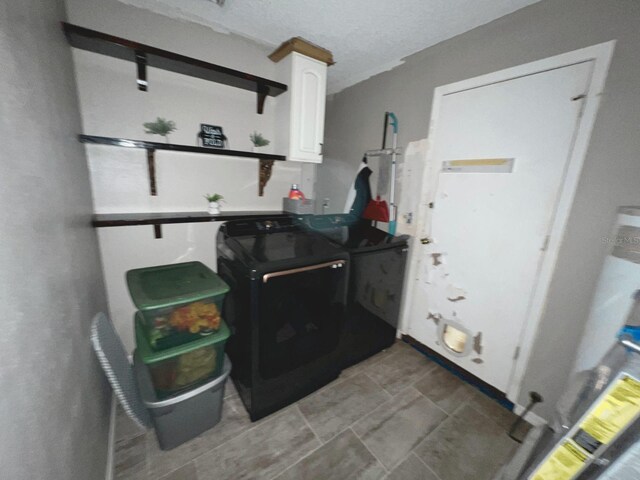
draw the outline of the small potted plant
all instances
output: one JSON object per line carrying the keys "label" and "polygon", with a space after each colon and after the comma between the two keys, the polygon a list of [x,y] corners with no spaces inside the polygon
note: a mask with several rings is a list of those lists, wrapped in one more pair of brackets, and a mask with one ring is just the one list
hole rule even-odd
{"label": "small potted plant", "polygon": [[174,121],[167,120],[163,118],[158,117],[155,122],[145,122],[143,125],[145,129],[145,133],[150,134],[154,134],[164,136],[167,143],[169,143],[169,138],[168,134],[176,130],[176,125]]}
{"label": "small potted plant", "polygon": [[250,135],[250,139],[253,144],[253,152],[259,152],[268,153],[266,147],[270,145],[270,141],[264,137],[260,132],[255,131]]}
{"label": "small potted plant", "polygon": [[212,215],[217,215],[221,213],[220,208],[220,202],[224,197],[217,193],[213,194],[207,194],[204,196],[207,200],[209,202],[208,213]]}

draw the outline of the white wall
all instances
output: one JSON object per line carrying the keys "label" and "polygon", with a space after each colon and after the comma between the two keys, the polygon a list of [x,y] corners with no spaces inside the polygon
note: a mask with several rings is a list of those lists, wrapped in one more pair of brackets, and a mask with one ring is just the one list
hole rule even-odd
{"label": "white wall", "polygon": [[363,152],[380,144],[383,114],[388,109],[398,114],[400,123],[399,146],[406,147],[409,142],[427,137],[433,91],[435,87],[615,39],[617,43],[597,119],[551,285],[551,289],[525,377],[520,403],[527,404],[529,389],[543,393],[546,402],[535,410],[547,418],[552,414],[555,402],[565,387],[588,314],[597,279],[608,247],[601,239],[610,234],[619,205],[638,205],[640,198],[640,138],[637,131],[640,124],[640,34],[640,3],[636,0],[544,0],[535,4],[410,56],[404,64],[336,94],[328,103],[325,138],[325,161],[318,171],[317,198],[330,197],[332,212],[341,209]]}
{"label": "white wall", "polygon": [[74,137],[81,126],[71,53],[58,23],[66,17],[63,1],[26,0],[18,2],[0,2],[0,181],[0,308],[2,312],[0,348],[0,478],[15,480],[97,480],[105,477],[111,392],[92,349],[89,337],[91,319],[99,311],[105,311],[106,305],[96,234],[90,223],[92,210],[88,169],[84,150]]}
{"label": "white wall", "polygon": [[[267,98],[263,115],[257,115],[255,93],[151,68],[148,69],[149,91],[137,91],[135,64],[84,51],[74,50],[83,124],[82,132],[86,134],[165,141],[160,137],[145,134],[142,124],[159,116],[176,121],[178,130],[169,136],[172,143],[195,145],[200,122],[222,126],[233,150],[252,150],[248,135],[256,129],[272,140],[277,126],[275,115],[275,98]],[[207,206],[203,194],[217,192],[225,197],[224,210],[278,210],[292,183],[301,183],[302,165],[292,162],[276,162],[263,198],[258,196],[258,160],[165,152],[156,152],[158,197],[149,196],[146,151],[102,146],[87,146],[95,212],[100,213],[159,211],[205,211]],[[203,26],[173,19],[125,5],[115,0],[67,0],[71,23],[101,31],[271,79],[276,78],[277,65],[267,58],[269,49],[236,36],[220,34]],[[133,349],[132,319],[135,309],[127,292],[124,277],[126,270],[152,265],[198,260],[215,269],[215,236],[219,223],[199,223],[163,226],[163,239],[154,239],[152,226],[105,228],[98,230],[111,316],[127,347]],[[274,144],[274,153],[280,152]]]}

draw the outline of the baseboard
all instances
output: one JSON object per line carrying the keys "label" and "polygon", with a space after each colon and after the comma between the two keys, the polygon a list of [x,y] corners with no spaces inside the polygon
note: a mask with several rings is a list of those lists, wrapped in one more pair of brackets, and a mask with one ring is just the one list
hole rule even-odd
{"label": "baseboard", "polygon": [[115,395],[112,392],[111,398],[109,428],[108,440],[107,463],[106,467],[105,480],[113,480],[114,476],[114,460],[115,452],[116,418],[116,413],[117,401]]}
{"label": "baseboard", "polygon": [[513,402],[507,399],[506,394],[474,375],[432,349],[428,347],[409,335],[403,334],[401,339],[413,347],[421,353],[437,363],[459,378],[475,387],[486,395],[492,398],[506,408],[512,410],[514,406]]}
{"label": "baseboard", "polygon": [[[467,382],[475,386],[481,391],[494,399],[507,408],[512,409],[515,414],[519,415],[523,412],[525,408],[508,400],[505,393],[496,389],[482,380],[463,369],[457,365],[405,333],[399,338],[413,346],[424,354]],[[526,421],[535,426],[546,425],[547,421],[530,410],[524,417]]]}

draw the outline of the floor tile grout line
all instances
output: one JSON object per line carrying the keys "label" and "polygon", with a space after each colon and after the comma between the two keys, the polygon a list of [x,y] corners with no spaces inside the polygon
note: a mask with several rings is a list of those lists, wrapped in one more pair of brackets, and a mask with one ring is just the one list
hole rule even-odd
{"label": "floor tile grout line", "polygon": [[[283,415],[285,411],[293,407],[291,406],[297,407],[297,403],[295,403],[275,413],[272,417],[268,419],[263,422],[251,422],[254,424],[250,428],[243,430],[236,435],[217,446],[195,457],[189,461],[193,461],[196,471],[197,476],[200,477],[200,471],[199,466],[197,460],[201,459],[204,455],[208,455],[224,446],[231,441],[238,438],[243,435],[248,433],[252,430],[258,427],[270,422],[275,421],[275,419]],[[322,442],[320,442],[320,445],[309,453],[315,451],[322,446]],[[284,472],[284,470],[278,473],[278,475]],[[312,430],[312,433],[316,434]]]}
{"label": "floor tile grout line", "polygon": [[515,417],[513,420],[515,423],[515,418],[519,417],[513,410],[509,410],[502,405],[493,398],[487,395],[479,389],[475,389],[472,396],[469,399],[467,403],[471,408],[484,416],[490,420],[501,428],[506,431],[503,425],[500,425],[491,415],[490,417],[488,413],[481,411],[479,407],[474,406],[478,402],[473,402],[474,398],[480,396],[485,397],[489,401],[493,403],[499,407],[510,413]]}
{"label": "floor tile grout line", "polygon": [[[118,459],[122,457],[122,453],[118,454],[118,443],[122,442],[129,447],[125,450],[131,450],[130,443],[134,441],[141,441],[138,439],[142,438],[143,446],[143,457],[142,461],[136,463],[132,466],[125,468],[126,475],[125,478],[131,475],[127,470],[142,463],[142,472],[132,472],[137,475],[137,474],[141,473],[145,476],[145,480],[149,478],[148,471],[149,465],[147,452],[146,437],[146,430],[141,433],[126,437],[116,439],[114,442],[113,463],[113,477],[118,479],[118,470],[117,472]],[[117,436],[117,431],[115,431],[113,436]]]}
{"label": "floor tile grout line", "polygon": [[322,445],[329,442],[323,442],[319,435],[311,425],[310,423],[300,408],[300,406],[298,402],[294,404],[300,415],[307,426],[316,438],[320,443]]}
{"label": "floor tile grout line", "polygon": [[411,383],[411,385],[415,385],[417,383],[421,381],[429,375],[433,373],[438,365],[434,362],[430,361],[432,365],[428,369],[428,370],[424,372],[424,374],[417,379]]}
{"label": "floor tile grout line", "polygon": [[[451,415],[445,411],[412,385],[409,385],[396,395],[382,403],[371,411],[350,424],[347,428],[351,429],[366,447],[366,444],[354,429],[355,425],[360,422],[373,415],[377,411],[385,406],[390,402],[395,399],[401,394],[412,388],[420,398],[424,398],[431,404],[439,410],[443,412],[445,416],[440,423],[419,442],[414,448],[410,450],[409,455],[414,452],[414,450],[447,420]],[[374,456],[383,466],[388,473],[392,473],[391,472],[374,454]],[[399,465],[399,463],[395,466]]]}
{"label": "floor tile grout line", "polygon": [[452,416],[460,411],[463,407],[467,406],[471,406],[470,403],[472,400],[472,398],[468,398],[455,408],[451,414],[451,416]]}
{"label": "floor tile grout line", "polygon": [[341,378],[339,377],[335,379],[323,386],[302,398],[289,405],[298,405],[302,402],[308,399],[316,396],[327,390],[343,383],[348,380],[350,380],[361,373],[357,373],[348,377]]}
{"label": "floor tile grout line", "polygon": [[[468,400],[464,401],[450,414],[435,428],[419,443],[414,448],[412,451],[413,453],[417,449],[433,435],[441,429],[442,429],[445,424],[449,421],[453,421],[456,414],[463,408],[468,405],[471,409],[472,408],[469,404],[471,401],[471,399],[466,399]],[[416,454],[416,456],[420,456]]]}
{"label": "floor tile grout line", "polygon": [[503,425],[499,424],[495,419],[486,412],[482,411],[481,410],[481,409],[477,407],[469,400],[467,405],[474,411],[497,426],[506,433],[507,433],[507,429],[505,429]]}
{"label": "floor tile grout line", "polygon": [[[186,466],[190,463],[194,462],[194,468],[196,471],[196,477],[198,477],[197,469],[194,460],[190,460],[174,469],[173,469],[168,472],[162,474],[162,476],[157,480],[163,480],[169,476],[170,475],[174,473],[178,470]],[[148,478],[151,479],[151,475],[149,471]]]}
{"label": "floor tile grout line", "polygon": [[[260,425],[254,424],[240,431],[235,435],[226,440],[223,443],[203,452],[186,462],[168,472],[162,472],[163,475],[166,476],[187,465],[188,463],[193,462],[197,472],[197,460],[206,455],[224,446],[229,442],[250,431],[258,427]],[[324,444],[329,442],[359,421],[372,413],[379,408],[379,406],[370,412],[357,419],[344,429],[325,442],[322,441],[317,433],[311,426],[299,407],[299,403],[297,402],[292,405],[296,408],[306,424],[319,442],[319,446],[303,457],[304,458],[317,450]],[[145,474],[149,479],[151,476],[150,447],[148,443],[151,439],[145,438]],[[383,402],[385,404],[394,397],[377,382],[364,372],[360,372],[367,377],[390,397]],[[387,472],[389,471],[376,456],[371,452]],[[280,415],[279,413],[272,418],[266,421],[271,421]],[[349,377],[335,383],[337,384],[352,377]],[[138,436],[146,435],[143,433]],[[379,359],[376,363],[383,359]],[[357,434],[355,435],[361,440]],[[294,464],[298,463],[297,460]],[[230,395],[232,398],[234,395]]]}
{"label": "floor tile grout line", "polygon": [[[376,405],[372,410],[363,414],[348,424],[337,433],[333,435],[325,441],[322,440],[319,435],[317,435],[321,442],[324,444],[328,443],[348,429],[364,418],[368,416],[380,407],[380,405],[385,404],[394,397],[388,392],[367,374],[362,371],[347,378],[346,380],[352,380],[357,376],[362,375],[369,379],[373,383],[384,393],[388,395],[389,398],[383,400],[381,404]],[[307,422],[308,422],[307,418],[299,407],[299,405],[302,400],[295,403],[298,407],[300,412]],[[314,429],[313,429],[309,423],[309,426],[314,433],[316,433]]]}
{"label": "floor tile grout line", "polygon": [[[363,372],[366,374],[375,382],[388,393],[393,397],[397,396],[399,394],[406,389],[412,386],[416,383],[424,378],[433,371],[434,371],[437,366],[438,365],[427,357],[427,361],[429,362],[428,369],[417,379],[402,387],[400,391],[396,392],[395,394],[391,392],[385,387],[380,384],[372,377],[365,372],[369,367]],[[397,355],[401,352],[395,352],[391,355]]]}
{"label": "floor tile grout line", "polygon": [[235,435],[226,440],[222,443],[213,448],[201,453],[189,461],[193,461],[196,469],[196,473],[199,475],[198,461],[205,455],[207,455],[219,449],[227,444],[232,441],[247,433],[264,424],[272,421],[282,415],[288,407],[287,407],[275,413],[272,417],[268,419],[263,422],[252,422],[250,427],[242,430]]}
{"label": "floor tile grout line", "polygon": [[[381,355],[384,352],[386,352],[392,348],[395,344],[395,343],[386,349],[379,352],[374,355],[363,360],[343,370],[341,373],[352,368],[360,367],[359,369],[355,370],[353,374],[349,374],[345,379],[351,378],[356,375],[363,373],[369,368],[379,363],[383,360],[389,355],[393,355],[395,352],[383,355]],[[370,362],[368,365],[364,366],[362,364],[366,362]],[[380,355],[381,356],[375,360],[373,360],[375,357]]]}
{"label": "floor tile grout line", "polygon": [[274,480],[284,474],[284,473],[310,456],[314,453],[321,449],[325,445],[318,437],[319,445],[286,467],[271,477],[269,477],[269,480]]}
{"label": "floor tile grout line", "polygon": [[409,455],[409,456],[413,455],[434,475],[437,480],[441,480],[441,477],[414,451],[412,450]]}
{"label": "floor tile grout line", "polygon": [[149,480],[151,477],[151,470],[150,453],[150,449],[149,442],[151,441],[149,437],[151,436],[149,434],[152,430],[154,435],[155,435],[155,428],[151,428],[145,435],[144,444],[145,450],[145,461],[146,463],[145,468],[146,472],[146,476]]}
{"label": "floor tile grout line", "polygon": [[442,428],[444,424],[453,419],[454,415],[454,413],[460,409],[460,407],[459,407],[453,413],[449,415],[444,419],[419,442],[412,450],[413,453],[417,449],[433,435]]}
{"label": "floor tile grout line", "polygon": [[407,461],[409,457],[413,454],[413,450],[410,450],[408,454],[397,463],[396,467],[390,471],[392,472],[402,464],[406,461]]}
{"label": "floor tile grout line", "polygon": [[[426,399],[445,414],[449,418],[449,413],[445,411],[436,404],[432,400],[427,397],[415,387],[413,383],[410,384],[405,387],[399,392],[394,395],[391,394],[387,391],[373,379],[365,373],[363,374],[368,377],[377,385],[391,397],[386,400],[377,406],[371,411],[352,422],[347,428],[351,428],[357,423],[367,418],[375,413],[379,409],[386,404],[392,400],[397,398],[398,396],[412,388],[422,397]],[[446,420],[446,418],[442,421]]]}
{"label": "floor tile grout line", "polygon": [[395,398],[411,388],[413,386],[411,384],[404,386],[403,388],[396,393],[392,395],[392,398]]}
{"label": "floor tile grout line", "polygon": [[327,444],[334,440],[337,437],[343,433],[347,430],[359,420],[357,420],[351,424],[348,425],[341,430],[330,438],[323,443],[326,444]]}
{"label": "floor tile grout line", "polygon": [[407,391],[410,387],[411,388],[417,392],[420,396],[424,398],[428,401],[439,410],[444,413],[446,417],[443,421],[445,420],[452,415],[441,407],[431,399],[415,387],[415,385],[411,385],[406,389]]}
{"label": "floor tile grout line", "polygon": [[371,454],[382,467],[388,475],[390,471],[386,466],[377,456],[366,444],[362,438],[357,434],[353,428],[349,427],[349,428],[352,432],[358,439],[369,453]]}
{"label": "floor tile grout line", "polygon": [[[420,377],[408,385],[395,395],[390,392],[366,372],[371,368],[390,356],[394,356],[399,354],[399,352],[394,352],[383,356],[353,375],[337,380],[334,385],[343,383],[344,381],[352,379],[356,375],[363,374],[390,397],[382,403],[385,404],[403,392],[412,387],[421,395],[434,403],[413,385],[419,381],[435,369],[438,365],[433,362],[431,368]],[[319,442],[319,446],[309,452],[300,459],[276,475],[280,475],[289,468],[308,456],[339,435],[350,429],[363,444],[365,447],[380,464],[387,473],[391,472],[370,449],[366,445],[352,427],[361,420],[373,414],[380,406],[376,407],[370,412],[355,420],[348,426],[325,442],[322,441],[317,433],[311,426],[299,407],[299,402],[295,402],[293,405],[298,411],[306,424]],[[262,425],[254,422],[234,435],[215,447],[203,452],[169,472],[162,472],[165,476],[176,471],[193,461],[197,474],[199,474],[198,464],[202,457],[212,452],[221,448],[230,442]],[[146,473],[149,479],[151,476],[150,453],[150,447],[147,443],[147,438],[145,442],[146,466]],[[282,414],[282,410],[266,421],[272,422]],[[235,397],[236,395],[232,394],[224,399]],[[449,414],[436,405],[441,410],[449,417]],[[434,431],[446,420],[445,419]]]}
{"label": "floor tile grout line", "polygon": [[[190,462],[194,462],[194,466],[197,474],[198,470],[198,465],[197,460],[198,460],[205,455],[207,455],[213,451],[225,445],[229,442],[235,439],[241,435],[249,431],[258,426],[259,425],[254,425],[246,429],[240,431],[222,443],[214,447],[202,452],[181,465],[177,468],[167,473],[171,473],[180,468],[184,466]],[[149,479],[151,477],[150,465],[149,467]]]}
{"label": "floor tile grout line", "polygon": [[[393,397],[389,398],[383,402],[378,405],[369,412],[360,417],[351,423],[345,430],[349,428],[353,429],[354,426],[361,421],[362,421],[374,414],[377,411],[390,402],[395,398],[395,396],[391,396]],[[357,436],[357,434],[354,429],[354,434],[355,432]]]}
{"label": "floor tile grout line", "polygon": [[[226,444],[230,441],[238,437],[248,431],[249,429],[245,430],[242,430],[237,434],[227,440],[221,444],[202,452],[184,463],[183,463],[178,467],[164,474],[165,476],[169,474],[174,472],[179,469],[191,462],[193,462],[197,473],[198,471],[198,460],[202,457],[221,447]],[[151,472],[149,472],[149,478],[151,478]]]}
{"label": "floor tile grout line", "polygon": [[385,393],[389,396],[389,400],[395,396],[392,394],[383,386],[376,380],[365,371],[364,371],[360,373],[365,376],[370,380],[377,386]]}
{"label": "floor tile grout line", "polygon": [[[246,433],[256,428],[263,423],[258,424],[258,422],[252,422],[249,427],[240,431],[239,432],[215,447],[205,451],[199,454],[190,460],[188,461],[193,461],[197,472],[199,472],[197,459],[198,460],[205,455],[207,455],[216,450],[224,446],[228,443]],[[298,410],[303,419],[314,435],[318,440],[320,442],[320,446],[311,452],[315,451],[323,445],[334,439],[334,438],[348,429],[359,420],[365,416],[361,417],[332,437],[327,442],[323,442],[319,436],[311,426],[299,407],[300,400],[291,405]],[[385,403],[394,397],[388,392],[380,385],[368,375],[363,371],[343,379],[340,379],[331,386],[334,386],[343,382],[351,379],[356,375],[363,374],[379,387],[383,392],[387,394],[390,398],[386,400],[382,403]],[[271,421],[276,418],[282,414],[283,410],[281,410],[274,415],[273,414],[273,418],[268,419],[267,422]],[[151,470],[149,462],[147,462],[147,475],[149,479],[151,476]],[[181,467],[185,465],[190,462],[186,462],[179,467],[167,473],[171,473]],[[312,393],[312,395],[316,394],[319,390]],[[148,451],[147,452],[147,460],[149,458]],[[377,363],[382,359],[380,359],[374,363]],[[145,449],[149,450],[148,445]],[[382,466],[386,471],[386,467]],[[232,398],[235,395],[231,395]],[[330,385],[329,383],[327,387]],[[281,474],[282,472],[278,473]]]}

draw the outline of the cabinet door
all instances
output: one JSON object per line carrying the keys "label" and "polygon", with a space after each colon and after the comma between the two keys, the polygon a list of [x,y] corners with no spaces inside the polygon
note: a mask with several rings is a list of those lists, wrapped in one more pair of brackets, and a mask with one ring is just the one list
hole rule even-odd
{"label": "cabinet door", "polygon": [[320,163],[322,159],[322,149],[324,126],[326,91],[326,64],[295,53],[293,58],[292,87],[290,160]]}

